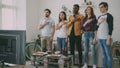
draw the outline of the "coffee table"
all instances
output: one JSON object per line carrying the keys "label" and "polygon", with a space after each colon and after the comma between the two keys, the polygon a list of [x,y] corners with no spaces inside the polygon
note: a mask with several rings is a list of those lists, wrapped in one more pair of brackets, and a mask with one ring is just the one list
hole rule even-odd
{"label": "coffee table", "polygon": [[73,65],[73,56],[71,55],[66,56],[59,54],[58,56],[46,55],[46,57],[44,57],[44,68],[48,68],[48,64],[51,64],[58,65],[58,68],[64,68],[66,66],[68,68]]}
{"label": "coffee table", "polygon": [[[38,66],[35,62],[43,63],[44,57],[48,54],[45,52],[37,52],[33,53],[32,57],[34,58],[31,58],[31,62],[33,62],[33,63],[36,68],[38,68]],[[40,59],[37,59],[38,58]]]}

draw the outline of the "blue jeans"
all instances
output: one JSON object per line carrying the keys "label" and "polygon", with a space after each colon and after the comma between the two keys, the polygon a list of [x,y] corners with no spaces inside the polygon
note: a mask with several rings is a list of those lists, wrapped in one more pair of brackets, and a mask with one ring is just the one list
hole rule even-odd
{"label": "blue jeans", "polygon": [[96,65],[96,56],[95,45],[93,44],[94,32],[84,32],[84,41],[83,39],[84,43],[84,62],[87,63],[88,62],[88,58],[89,46],[91,48],[92,56],[93,63],[92,61],[92,63]]}
{"label": "blue jeans", "polygon": [[57,42],[58,48],[62,54],[62,50],[64,50],[66,43],[66,38],[61,38],[57,37]]}
{"label": "blue jeans", "polygon": [[98,39],[98,42],[101,48],[102,54],[102,64],[103,68],[112,68],[112,57],[111,46],[106,45],[106,39]]}

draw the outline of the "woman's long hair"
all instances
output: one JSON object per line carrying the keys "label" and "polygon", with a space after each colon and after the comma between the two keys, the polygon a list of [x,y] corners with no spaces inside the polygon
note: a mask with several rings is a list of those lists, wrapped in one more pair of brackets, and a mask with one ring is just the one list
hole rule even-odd
{"label": "woman's long hair", "polygon": [[91,17],[89,18],[96,17],[94,13],[94,11],[92,7],[88,6],[85,10],[85,18],[86,20],[88,16],[86,12],[89,7],[91,10]]}
{"label": "woman's long hair", "polygon": [[67,20],[67,17],[65,12],[63,11],[62,10],[59,14],[59,23],[62,21],[60,17],[60,13],[63,13],[65,17],[64,16],[64,20]]}

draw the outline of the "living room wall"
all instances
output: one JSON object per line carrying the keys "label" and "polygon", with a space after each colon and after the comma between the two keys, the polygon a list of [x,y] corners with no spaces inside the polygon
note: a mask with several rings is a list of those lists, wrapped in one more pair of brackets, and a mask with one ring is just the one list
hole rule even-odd
{"label": "living room wall", "polygon": [[[33,40],[38,33],[39,35],[40,31],[38,29],[39,20],[44,16],[43,14],[43,10],[47,8],[51,9],[52,13],[51,16],[55,21],[55,23],[58,23],[58,15],[61,10],[62,5],[65,5],[68,9],[72,11],[72,8],[73,4],[79,4],[81,6],[80,9],[80,13],[84,14],[84,12],[85,6],[82,5],[83,1],[84,0],[51,0],[53,1],[49,0],[27,0],[27,25],[26,23],[27,31],[27,42],[32,41],[33,41]],[[120,18],[119,20],[120,16],[120,10],[118,10],[120,5],[119,6],[120,0],[114,0],[116,1],[112,0],[91,0],[93,5],[94,10],[97,17],[98,17],[100,13],[99,10],[98,6],[100,2],[104,1],[108,2],[109,6],[109,11],[107,12],[110,12],[114,17],[114,29],[112,37],[115,42],[116,40],[120,41],[119,34],[120,36],[120,32],[117,31],[120,31],[119,24],[120,26]]]}

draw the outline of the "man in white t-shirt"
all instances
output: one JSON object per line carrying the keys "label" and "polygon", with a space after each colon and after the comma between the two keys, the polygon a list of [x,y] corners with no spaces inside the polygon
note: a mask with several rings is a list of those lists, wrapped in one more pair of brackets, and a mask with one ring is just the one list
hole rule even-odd
{"label": "man in white t-shirt", "polygon": [[111,39],[113,28],[113,17],[110,13],[106,12],[108,11],[108,6],[107,2],[101,2],[99,5],[100,11],[102,14],[98,17],[98,21],[97,25],[98,29],[97,30],[97,34],[95,35],[98,39],[98,42],[101,48],[102,54],[102,58],[101,56],[102,60],[102,68],[112,68],[112,60],[111,45]]}
{"label": "man in white t-shirt", "polygon": [[[44,17],[40,20],[40,24],[39,24],[39,30],[41,30],[41,46],[42,46],[42,49],[43,51],[46,51],[46,49],[49,51],[52,51],[52,41],[53,41],[54,32],[55,32],[55,23],[54,22],[54,20],[50,17],[51,12],[50,9],[46,9],[44,10],[44,15],[45,17]],[[47,48],[46,48],[47,47]]]}

